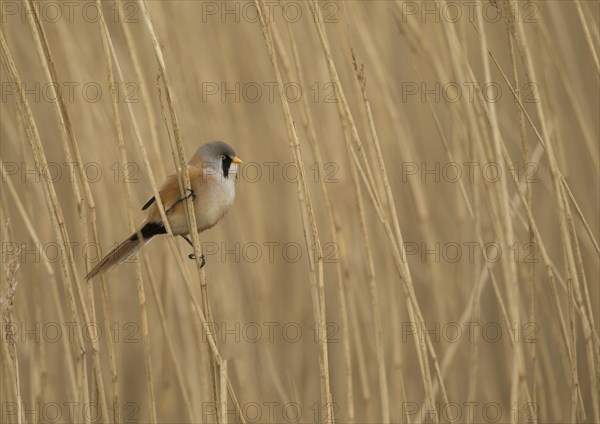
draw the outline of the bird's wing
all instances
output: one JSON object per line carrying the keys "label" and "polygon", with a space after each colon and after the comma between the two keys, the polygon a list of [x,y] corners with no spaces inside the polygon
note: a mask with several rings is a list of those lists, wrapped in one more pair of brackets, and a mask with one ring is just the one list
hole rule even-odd
{"label": "bird's wing", "polygon": [[[176,203],[180,201],[182,197],[179,188],[178,177],[177,172],[167,177],[159,190],[159,193],[165,210],[171,209]],[[152,220],[160,220],[160,214],[155,201],[155,197],[153,195],[142,208],[143,211],[153,206],[148,212],[148,218]],[[188,164],[188,169],[190,180],[194,180],[203,178],[203,174],[202,169]]]}
{"label": "bird's wing", "polygon": [[143,205],[142,210],[142,211],[147,209],[152,204],[155,202],[155,196],[153,196]]}

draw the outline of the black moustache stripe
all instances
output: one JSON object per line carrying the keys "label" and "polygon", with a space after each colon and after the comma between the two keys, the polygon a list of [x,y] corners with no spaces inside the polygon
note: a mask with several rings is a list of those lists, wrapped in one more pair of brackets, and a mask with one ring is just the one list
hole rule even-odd
{"label": "black moustache stripe", "polygon": [[228,176],[231,164],[232,164],[232,159],[228,156],[224,156],[226,157],[222,159],[222,162],[223,174],[225,178],[228,178]]}

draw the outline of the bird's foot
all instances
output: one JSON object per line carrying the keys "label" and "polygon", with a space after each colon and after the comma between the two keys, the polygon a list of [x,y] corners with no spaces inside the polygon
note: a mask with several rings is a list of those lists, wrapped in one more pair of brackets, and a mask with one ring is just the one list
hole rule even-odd
{"label": "bird's foot", "polygon": [[169,208],[166,211],[166,213],[168,213],[176,207],[174,206],[176,206],[183,201],[191,197],[193,202],[196,197],[195,191],[191,189],[187,189],[185,190],[190,193],[186,195],[186,196],[178,198],[176,202]]}
{"label": "bird's foot", "polygon": [[[203,253],[200,257],[200,268],[203,268],[206,264],[206,258],[204,254]],[[189,259],[195,260],[196,258],[194,253],[190,254],[188,256]]]}
{"label": "bird's foot", "polygon": [[194,199],[195,201],[196,195],[194,191],[195,190],[189,189],[185,189],[190,193],[183,198],[183,199],[187,199],[191,197],[193,201]]}

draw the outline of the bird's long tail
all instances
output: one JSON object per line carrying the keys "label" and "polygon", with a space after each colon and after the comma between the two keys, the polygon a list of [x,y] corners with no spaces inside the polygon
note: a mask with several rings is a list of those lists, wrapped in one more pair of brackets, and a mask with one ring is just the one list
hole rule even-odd
{"label": "bird's long tail", "polygon": [[[109,253],[86,275],[85,279],[88,280],[98,275],[105,273],[117,265],[123,262],[138,251],[142,246],[149,242],[152,237],[159,234],[163,234],[166,232],[163,225],[159,223],[147,223],[138,231],[134,233]],[[142,241],[140,242],[138,233],[142,235]]]}

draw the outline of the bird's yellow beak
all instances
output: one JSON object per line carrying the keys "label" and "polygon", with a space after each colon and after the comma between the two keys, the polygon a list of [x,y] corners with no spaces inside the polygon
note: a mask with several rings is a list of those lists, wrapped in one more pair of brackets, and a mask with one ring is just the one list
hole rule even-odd
{"label": "bird's yellow beak", "polygon": [[240,158],[236,157],[232,157],[234,158],[231,158],[232,162],[236,164],[242,164],[243,162]]}

